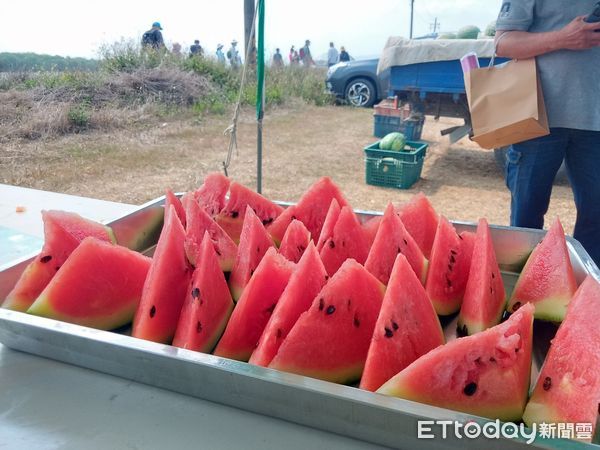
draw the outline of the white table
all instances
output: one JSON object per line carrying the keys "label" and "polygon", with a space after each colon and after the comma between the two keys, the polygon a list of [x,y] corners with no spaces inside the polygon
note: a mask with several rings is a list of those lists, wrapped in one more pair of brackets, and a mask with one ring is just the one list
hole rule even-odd
{"label": "white table", "polygon": [[[381,448],[363,442],[224,406],[62,363],[11,350],[0,344],[0,449],[161,449],[170,450],[179,448],[216,449],[370,449]],[[0,226],[18,230],[38,238],[42,236],[41,218],[39,213],[40,209],[67,209],[96,220],[108,220],[132,210],[134,206],[79,197],[0,185]],[[15,206],[26,206],[26,213],[16,213]]]}

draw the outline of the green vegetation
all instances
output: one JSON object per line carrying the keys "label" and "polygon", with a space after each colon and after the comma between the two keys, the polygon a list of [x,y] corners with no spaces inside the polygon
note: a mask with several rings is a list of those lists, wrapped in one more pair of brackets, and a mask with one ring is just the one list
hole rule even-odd
{"label": "green vegetation", "polygon": [[31,53],[16,53],[0,52],[0,72],[42,71],[92,71],[98,69],[98,61],[96,60],[77,57],[73,58],[60,56]]}

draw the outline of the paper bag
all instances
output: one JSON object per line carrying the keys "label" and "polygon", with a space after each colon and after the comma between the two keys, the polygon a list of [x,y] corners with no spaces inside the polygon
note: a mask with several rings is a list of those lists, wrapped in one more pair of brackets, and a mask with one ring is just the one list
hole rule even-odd
{"label": "paper bag", "polygon": [[510,61],[501,65],[471,70],[465,73],[465,84],[471,117],[471,121],[474,135],[472,139],[482,147],[488,149],[501,147],[549,134],[546,110],[534,58],[524,60]]}

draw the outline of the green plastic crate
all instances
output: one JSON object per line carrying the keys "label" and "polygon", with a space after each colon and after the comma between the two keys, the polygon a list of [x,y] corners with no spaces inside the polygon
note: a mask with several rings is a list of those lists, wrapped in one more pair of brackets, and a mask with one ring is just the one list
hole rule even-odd
{"label": "green plastic crate", "polygon": [[365,156],[365,165],[366,183],[370,185],[407,189],[411,187],[421,176],[422,168],[428,145],[422,142],[407,141],[406,146],[412,150],[399,152],[379,149],[379,141],[364,148]]}

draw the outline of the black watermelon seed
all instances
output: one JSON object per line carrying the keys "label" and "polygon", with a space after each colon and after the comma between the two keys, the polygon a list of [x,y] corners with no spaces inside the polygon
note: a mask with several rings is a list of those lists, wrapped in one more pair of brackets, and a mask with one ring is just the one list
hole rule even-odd
{"label": "black watermelon seed", "polygon": [[451,249],[450,252],[453,256],[457,255],[457,251],[456,251],[453,249]]}
{"label": "black watermelon seed", "polygon": [[329,242],[329,247],[333,249],[335,246],[335,244],[333,240],[331,239]]}
{"label": "black watermelon seed", "polygon": [[221,256],[222,255],[220,251],[219,250],[215,248],[215,251],[218,256]]}
{"label": "black watermelon seed", "polygon": [[459,337],[463,337],[468,335],[468,329],[465,323],[464,325],[463,323],[462,327],[460,326],[457,327],[457,334]]}
{"label": "black watermelon seed", "polygon": [[467,384],[464,389],[463,392],[465,395],[470,396],[474,395],[477,389],[477,384],[473,382],[471,382]]}
{"label": "black watermelon seed", "polygon": [[196,299],[200,296],[200,292],[199,288],[196,287],[192,289],[191,294],[192,298]]}
{"label": "black watermelon seed", "polygon": [[397,248],[397,253],[402,253],[402,252],[400,247]]}
{"label": "black watermelon seed", "polygon": [[451,254],[449,259],[452,264],[454,264],[456,261],[454,254]]}
{"label": "black watermelon seed", "polygon": [[282,330],[279,328],[278,327],[276,334],[276,336],[278,339],[281,338],[282,334]]}
{"label": "black watermelon seed", "polygon": [[328,280],[329,278],[329,276],[327,275],[325,275],[325,280]]}
{"label": "black watermelon seed", "polygon": [[270,218],[267,218],[263,220],[262,221],[263,225],[268,225],[273,222],[274,219],[272,217],[268,217]]}
{"label": "black watermelon seed", "polygon": [[391,322],[392,326],[392,327],[395,332],[396,329],[397,331],[399,327],[398,324],[394,321]]}
{"label": "black watermelon seed", "polygon": [[59,270],[61,266],[56,266],[55,269],[57,272]]}
{"label": "black watermelon seed", "polygon": [[231,217],[233,218],[237,218],[239,215],[238,211],[232,211],[231,213]]}
{"label": "black watermelon seed", "polygon": [[295,215],[292,215],[291,218],[292,221],[297,219]]}
{"label": "black watermelon seed", "polygon": [[257,247],[257,253],[260,253],[260,247]]}
{"label": "black watermelon seed", "polygon": [[393,337],[393,331],[390,329],[386,327],[383,329],[385,330],[384,335],[385,337],[389,338]]}
{"label": "black watermelon seed", "polygon": [[329,305],[326,310],[326,314],[329,315],[333,314],[334,313],[336,309],[334,305]]}
{"label": "black watermelon seed", "polygon": [[490,357],[489,361],[495,363],[496,361],[497,360],[493,357]]}
{"label": "black watermelon seed", "polygon": [[305,251],[305,247],[301,245],[299,246],[298,247],[298,251],[301,253]]}
{"label": "black watermelon seed", "polygon": [[493,280],[495,278],[495,274],[493,271],[491,275],[492,277]]}
{"label": "black watermelon seed", "polygon": [[448,270],[451,272],[453,270],[453,266],[452,264],[448,264]]}
{"label": "black watermelon seed", "polygon": [[459,233],[458,238],[461,240],[463,240],[463,238]]}
{"label": "black watermelon seed", "polygon": [[552,386],[552,382],[551,377],[545,377],[543,384],[543,389],[546,391],[550,390],[551,386]]}
{"label": "black watermelon seed", "polygon": [[200,321],[198,321],[197,324],[196,329],[197,333],[200,333],[202,330],[202,326]]}
{"label": "black watermelon seed", "polygon": [[149,312],[151,318],[153,318],[155,315],[156,311],[156,307],[153,305],[150,310],[150,314]]}
{"label": "black watermelon seed", "polygon": [[254,272],[255,269],[251,269],[250,274],[250,276],[253,276]]}
{"label": "black watermelon seed", "polygon": [[319,300],[319,309],[321,312],[324,308],[324,300],[325,299],[321,298]]}
{"label": "black watermelon seed", "polygon": [[347,307],[349,311],[351,309],[351,305],[352,303],[351,299],[348,299],[347,302]]}
{"label": "black watermelon seed", "polygon": [[52,258],[52,256],[50,255],[46,255],[42,257],[41,256],[40,261],[41,263],[45,263],[49,262]]}
{"label": "black watermelon seed", "polygon": [[600,414],[600,402],[598,405],[598,414]]}
{"label": "black watermelon seed", "polygon": [[452,281],[448,278],[446,278],[447,283],[448,287],[452,287]]}
{"label": "black watermelon seed", "polygon": [[354,317],[353,322],[354,326],[358,328],[360,326],[360,322],[357,316],[357,314],[355,314]]}
{"label": "black watermelon seed", "polygon": [[490,294],[493,294],[493,288],[494,287],[490,286]]}
{"label": "black watermelon seed", "polygon": [[408,243],[406,239],[403,239],[404,244],[407,245],[408,245]]}
{"label": "black watermelon seed", "polygon": [[276,306],[275,302],[274,304],[271,305],[266,311],[270,314],[272,314]]}
{"label": "black watermelon seed", "polygon": [[521,304],[521,302],[516,302],[512,307],[512,311],[514,312],[518,310],[520,308]]}

